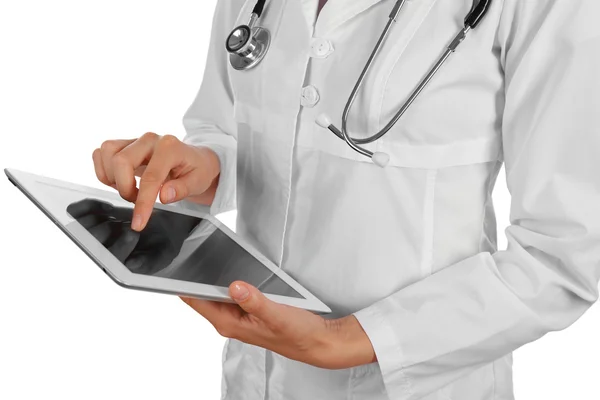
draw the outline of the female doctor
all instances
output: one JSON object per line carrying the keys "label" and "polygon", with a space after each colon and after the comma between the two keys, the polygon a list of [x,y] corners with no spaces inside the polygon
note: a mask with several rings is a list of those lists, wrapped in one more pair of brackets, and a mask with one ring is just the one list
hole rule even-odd
{"label": "female doctor", "polygon": [[[134,203],[134,229],[143,230],[157,194],[162,202],[193,208],[209,203],[214,214],[238,208],[237,232],[334,310],[325,317],[269,301],[255,287],[236,281],[228,288],[236,304],[183,299],[224,335],[222,398],[226,400],[419,400],[512,400],[511,351],[550,332],[572,325],[597,299],[600,274],[600,29],[598,0],[495,0],[487,3],[484,16],[464,20],[473,7],[471,0],[329,0],[322,9],[319,0],[271,0],[255,15],[257,0],[218,0],[209,54],[200,92],[184,117],[185,139],[148,133],[135,140],[108,140],[93,155],[97,177]],[[498,251],[491,194],[502,162],[512,199],[507,249]],[[391,27],[357,90],[353,90],[388,20]],[[444,52],[456,46],[416,98],[410,99]],[[386,134],[369,143],[360,142],[387,127]],[[394,125],[387,126],[401,110],[402,115]],[[139,190],[133,175],[142,175]],[[351,98],[350,112],[343,112]]]}

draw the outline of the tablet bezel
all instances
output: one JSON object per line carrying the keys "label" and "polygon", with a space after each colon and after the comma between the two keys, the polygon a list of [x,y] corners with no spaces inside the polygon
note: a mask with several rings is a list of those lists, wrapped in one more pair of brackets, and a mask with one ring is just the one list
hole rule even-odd
{"label": "tablet bezel", "polygon": [[[10,181],[16,186],[48,217],[88,255],[102,270],[118,284],[126,288],[183,296],[234,303],[228,293],[228,288],[155,276],[137,274],[133,273],[71,216],[66,212],[68,201],[59,207],[55,206],[56,200],[44,201],[45,194],[38,189],[48,185],[64,190],[73,190],[95,199],[108,201],[115,206],[132,207],[131,203],[124,200],[115,192],[111,192],[13,169],[4,169],[5,173]],[[320,313],[330,313],[332,310],[281,269],[255,249],[243,238],[237,235],[224,224],[208,212],[209,207],[201,206],[196,210],[176,205],[167,205],[156,203],[155,208],[200,218],[208,220],[287,284],[301,295],[305,299],[265,293],[266,297],[276,302]]]}

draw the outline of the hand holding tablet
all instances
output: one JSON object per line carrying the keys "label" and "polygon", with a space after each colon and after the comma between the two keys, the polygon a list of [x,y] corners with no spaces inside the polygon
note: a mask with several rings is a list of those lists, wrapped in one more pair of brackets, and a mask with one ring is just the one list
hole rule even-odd
{"label": "hand holding tablet", "polygon": [[331,313],[330,309],[291,277],[215,218],[206,212],[208,207],[194,211],[171,205],[155,204],[145,229],[140,232],[131,229],[132,205],[115,193],[87,187],[15,170],[4,170],[9,179],[94,261],[117,283],[127,288],[233,303],[228,291],[228,286],[235,281],[240,280],[255,286],[269,299],[279,303],[322,313]]}

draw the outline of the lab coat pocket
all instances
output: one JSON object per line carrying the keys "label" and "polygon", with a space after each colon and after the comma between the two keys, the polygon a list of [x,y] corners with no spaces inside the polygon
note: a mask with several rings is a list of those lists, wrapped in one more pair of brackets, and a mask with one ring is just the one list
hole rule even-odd
{"label": "lab coat pocket", "polygon": [[[495,391],[495,380],[493,362],[480,368],[448,385],[440,390],[440,393],[443,394],[445,400],[479,400],[483,398],[488,399],[496,398],[497,394]],[[477,390],[473,390],[473,388],[477,388]]]}
{"label": "lab coat pocket", "polygon": [[[366,150],[389,154],[389,167],[435,169],[488,162],[498,158],[500,149],[500,125],[498,119],[498,107],[503,83],[501,75],[497,73],[497,60],[494,55],[480,56],[481,48],[471,43],[461,48],[461,53],[448,61],[393,126],[377,141],[362,145]],[[350,111],[347,123],[349,135],[357,139],[371,137],[383,129],[405,105],[413,92],[442,54],[448,44],[462,25],[462,16],[466,15],[467,1],[460,6],[434,0],[408,2],[366,76]],[[298,137],[298,146],[304,146],[356,161],[371,162],[369,158],[358,153],[328,130],[316,126],[310,136]],[[344,98],[326,106],[325,112],[331,112],[334,125],[341,129],[341,107],[346,102]],[[332,86],[341,84],[334,76]],[[474,85],[474,75],[478,81]]]}
{"label": "lab coat pocket", "polygon": [[[446,132],[448,136],[455,136],[454,141],[448,143],[432,144],[414,144],[410,143],[402,137],[404,131],[411,128],[399,126],[390,131],[386,136],[374,142],[360,146],[370,151],[385,153],[390,157],[387,167],[415,168],[424,169],[435,169],[484,163],[497,160],[501,157],[501,144],[500,137],[492,132],[488,135],[483,135],[466,140],[450,132]],[[330,132],[316,132],[312,139],[311,147],[316,150],[360,162],[372,163],[371,159],[353,150],[350,146]],[[298,145],[303,146],[302,141]]]}
{"label": "lab coat pocket", "polygon": [[223,359],[222,390],[221,399],[236,399],[249,398],[251,399],[264,397],[265,361],[265,350],[259,347],[250,345],[234,339],[228,339],[227,341]]}
{"label": "lab coat pocket", "polygon": [[[222,358],[221,363],[223,370],[224,370],[226,359],[227,361],[227,354],[231,339],[227,338],[225,342],[222,352]],[[222,375],[221,382],[221,400],[225,399],[227,395],[227,383],[224,375]]]}

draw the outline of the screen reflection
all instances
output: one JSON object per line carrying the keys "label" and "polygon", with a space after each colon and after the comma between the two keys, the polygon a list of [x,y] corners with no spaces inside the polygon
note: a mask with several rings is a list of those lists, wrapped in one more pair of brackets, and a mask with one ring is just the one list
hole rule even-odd
{"label": "screen reflection", "polygon": [[141,233],[131,229],[132,208],[114,206],[110,203],[93,199],[85,199],[71,204],[67,208],[67,212],[74,218],[133,273],[226,287],[236,280],[248,282],[265,293],[300,298],[304,298],[275,274],[208,220],[174,212],[155,208],[145,229]]}

